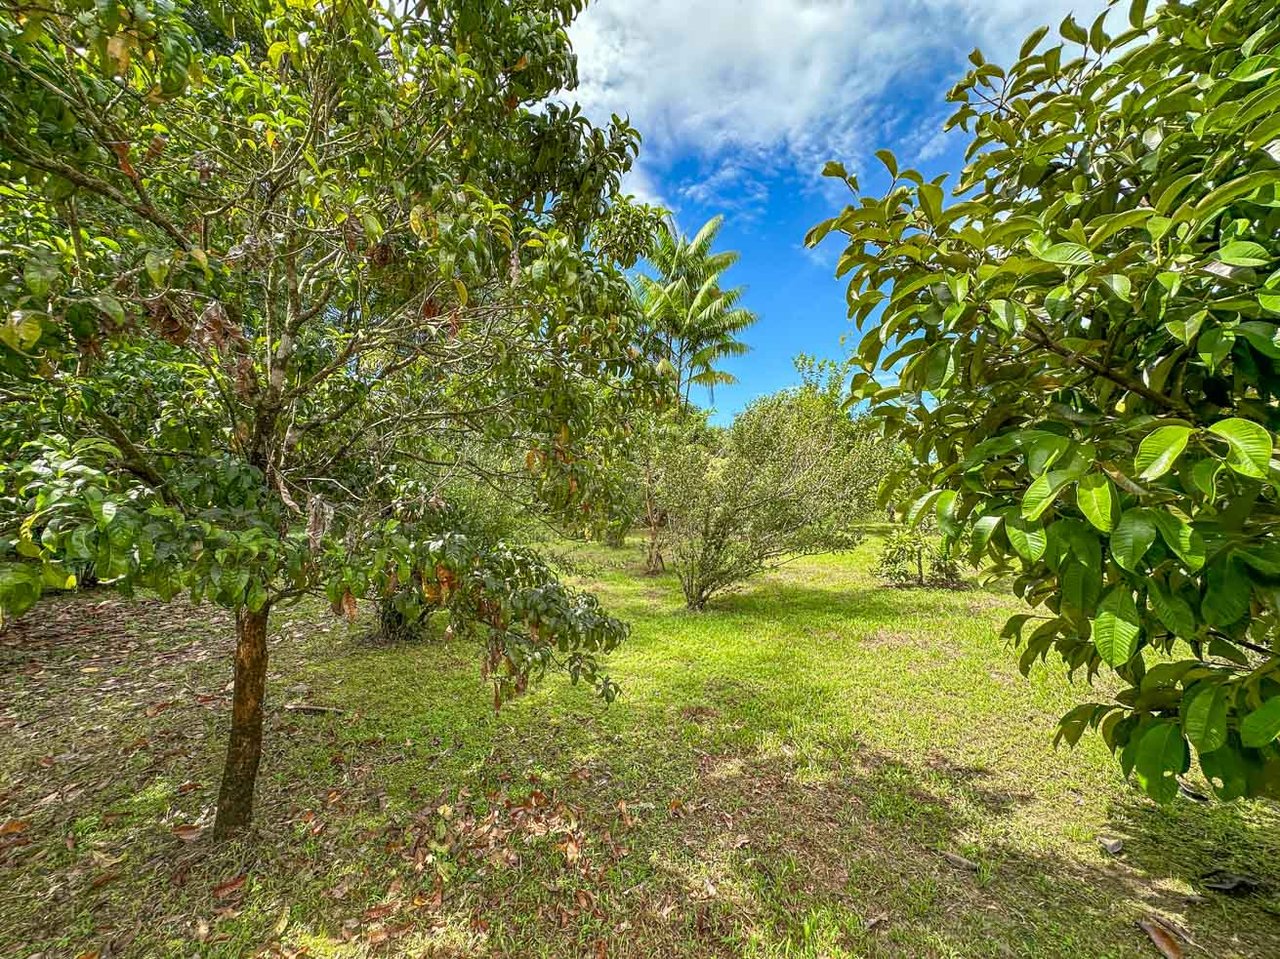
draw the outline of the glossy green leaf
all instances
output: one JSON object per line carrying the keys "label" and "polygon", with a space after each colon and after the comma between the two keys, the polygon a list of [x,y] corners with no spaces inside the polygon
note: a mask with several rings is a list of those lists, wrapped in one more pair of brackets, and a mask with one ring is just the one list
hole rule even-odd
{"label": "glossy green leaf", "polygon": [[1168,802],[1178,794],[1177,776],[1185,770],[1188,759],[1185,740],[1179,727],[1171,721],[1157,721],[1144,731],[1138,744],[1134,769],[1139,785],[1147,795],[1158,802]]}
{"label": "glossy green leaf", "polygon": [[1266,746],[1280,736],[1280,694],[1269,699],[1258,708],[1247,714],[1241,722],[1240,731],[1241,739],[1245,746],[1256,747]]}
{"label": "glossy green leaf", "polygon": [[1268,474],[1273,448],[1272,437],[1266,428],[1255,422],[1239,418],[1228,418],[1211,425],[1208,431],[1225,440],[1229,446],[1227,465],[1237,473],[1254,478],[1265,479]]}
{"label": "glossy green leaf", "polygon": [[1167,473],[1175,464],[1186,448],[1192,429],[1182,425],[1170,425],[1156,429],[1145,437],[1141,443],[1135,459],[1135,468],[1141,479],[1155,479]]}
{"label": "glossy green leaf", "polygon": [[1124,665],[1137,651],[1141,632],[1140,617],[1132,594],[1127,587],[1119,586],[1114,588],[1103,598],[1092,624],[1092,637],[1093,643],[1103,661],[1114,668]]}
{"label": "glossy green leaf", "polygon": [[1132,508],[1124,512],[1116,526],[1110,539],[1110,550],[1118,565],[1129,571],[1135,571],[1139,563],[1156,538],[1157,533],[1155,524],[1147,510],[1140,508]]}
{"label": "glossy green leaf", "polygon": [[1104,532],[1110,532],[1114,526],[1113,514],[1115,503],[1114,489],[1110,480],[1105,474],[1093,473],[1081,480],[1077,486],[1077,503],[1088,520],[1098,529]]}
{"label": "glossy green leaf", "polygon": [[1181,708],[1182,724],[1186,737],[1199,753],[1215,751],[1226,743],[1228,730],[1227,721],[1227,691],[1221,683],[1199,683],[1190,689],[1184,696]]}

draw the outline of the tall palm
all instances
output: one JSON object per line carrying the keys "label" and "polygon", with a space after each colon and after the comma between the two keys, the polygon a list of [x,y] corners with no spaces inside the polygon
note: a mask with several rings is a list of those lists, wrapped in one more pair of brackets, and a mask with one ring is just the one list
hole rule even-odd
{"label": "tall palm", "polygon": [[736,251],[713,252],[712,247],[723,224],[723,216],[716,216],[703,225],[692,238],[680,233],[673,223],[660,233],[648,258],[657,276],[641,276],[638,281],[638,293],[652,329],[676,378],[677,395],[687,404],[692,386],[707,386],[713,403],[715,386],[737,383],[736,378],[717,366],[724,358],[745,355],[750,348],[737,337],[759,318],[740,305],[744,287],[724,288],[721,283],[722,276],[740,257]]}

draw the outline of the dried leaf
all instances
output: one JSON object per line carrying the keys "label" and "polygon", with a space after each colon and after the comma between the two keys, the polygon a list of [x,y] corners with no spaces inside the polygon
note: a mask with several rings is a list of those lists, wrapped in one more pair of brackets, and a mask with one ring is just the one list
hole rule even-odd
{"label": "dried leaf", "polygon": [[978,864],[966,858],[954,853],[948,852],[942,852],[943,858],[956,867],[976,872],[979,868]]}
{"label": "dried leaf", "polygon": [[1156,917],[1152,916],[1139,921],[1138,925],[1148,936],[1165,959],[1183,959],[1184,953],[1181,945],[1171,931],[1158,921]]}
{"label": "dried leaf", "polygon": [[174,828],[171,833],[184,842],[194,842],[199,838],[203,831],[202,827],[192,824],[184,824]]}
{"label": "dried leaf", "polygon": [[247,881],[247,872],[227,881],[213,887],[212,892],[215,898],[222,899],[231,897],[240,891]]}

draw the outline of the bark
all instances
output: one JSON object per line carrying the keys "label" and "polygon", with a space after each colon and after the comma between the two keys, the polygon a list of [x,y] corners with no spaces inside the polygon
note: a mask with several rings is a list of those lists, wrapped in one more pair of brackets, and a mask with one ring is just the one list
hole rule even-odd
{"label": "bark", "polygon": [[255,613],[243,607],[236,614],[237,641],[231,728],[215,823],[215,836],[225,838],[246,828],[251,822],[255,784],[262,751],[263,709],[268,656],[266,638],[269,610],[269,604]]}

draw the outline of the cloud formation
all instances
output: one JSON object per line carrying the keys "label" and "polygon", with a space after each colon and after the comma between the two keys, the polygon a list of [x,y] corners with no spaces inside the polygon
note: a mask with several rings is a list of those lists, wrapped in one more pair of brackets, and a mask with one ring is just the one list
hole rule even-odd
{"label": "cloud formation", "polygon": [[938,128],[938,96],[972,47],[980,46],[991,60],[1009,59],[1036,24],[1057,22],[1072,8],[1086,26],[1103,6],[1102,0],[644,0],[594,0],[570,31],[579,57],[580,88],[573,94],[591,115],[628,114],[645,137],[645,163],[660,169],[689,156],[709,163],[710,175],[678,189],[694,201],[712,197],[744,170],[770,168],[814,174],[826,157],[859,157],[888,142],[907,139],[927,151]]}

